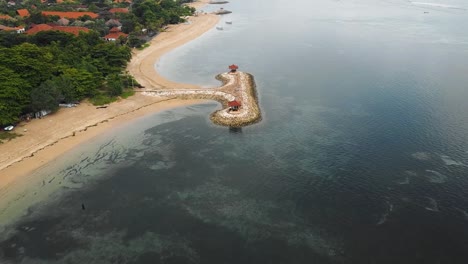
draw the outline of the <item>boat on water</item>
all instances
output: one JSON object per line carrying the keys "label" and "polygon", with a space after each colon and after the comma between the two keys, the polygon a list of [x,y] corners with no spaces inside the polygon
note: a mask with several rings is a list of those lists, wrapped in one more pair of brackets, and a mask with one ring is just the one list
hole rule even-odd
{"label": "boat on water", "polygon": [[232,24],[232,21],[225,21],[226,24]]}
{"label": "boat on water", "polygon": [[216,29],[219,30],[223,30],[223,27],[221,26],[216,26]]}
{"label": "boat on water", "polygon": [[210,1],[209,4],[223,4],[230,3],[228,1]]}
{"label": "boat on water", "polygon": [[224,8],[220,8],[218,11],[214,12],[215,14],[220,15],[232,13],[232,11],[225,10]]}

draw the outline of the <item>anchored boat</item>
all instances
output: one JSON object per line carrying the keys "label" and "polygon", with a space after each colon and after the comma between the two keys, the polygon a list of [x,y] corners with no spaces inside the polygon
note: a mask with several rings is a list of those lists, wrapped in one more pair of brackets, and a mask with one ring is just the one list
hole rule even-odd
{"label": "anchored boat", "polygon": [[225,10],[224,8],[220,8],[218,11],[214,12],[215,14],[220,15],[232,13],[232,11]]}

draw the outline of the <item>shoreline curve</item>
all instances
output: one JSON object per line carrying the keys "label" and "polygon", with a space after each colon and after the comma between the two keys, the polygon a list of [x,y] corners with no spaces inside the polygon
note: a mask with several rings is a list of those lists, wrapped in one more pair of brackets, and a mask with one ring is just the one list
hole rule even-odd
{"label": "shoreline curve", "polygon": [[[33,120],[27,123],[23,122],[17,127],[15,132],[21,136],[0,145],[0,209],[5,209],[11,205],[10,203],[17,200],[23,189],[36,187],[30,182],[32,173],[83,143],[107,131],[137,118],[150,114],[182,106],[192,105],[207,102],[207,100],[190,100],[158,98],[142,95],[138,92],[134,96],[112,103],[104,110],[98,109],[88,102],[81,103],[78,107],[61,109],[56,113],[38,120]],[[133,56],[127,68],[142,85],[154,85],[158,87],[198,87],[194,85],[177,83],[166,79],[159,74],[154,67],[154,63],[167,52],[180,46],[200,36],[214,27],[219,20],[218,16],[211,14],[203,14],[195,17],[190,17],[190,24],[171,25],[167,31],[161,33],[152,40],[150,46],[141,51],[132,52]],[[207,4],[208,0],[202,0],[191,5],[198,8]],[[14,208],[15,214],[27,208]],[[10,212],[2,217],[13,217]],[[29,202],[34,203],[34,198]],[[150,68],[144,68],[149,64]],[[27,202],[22,200],[21,204]],[[0,223],[0,227],[5,223]]]}

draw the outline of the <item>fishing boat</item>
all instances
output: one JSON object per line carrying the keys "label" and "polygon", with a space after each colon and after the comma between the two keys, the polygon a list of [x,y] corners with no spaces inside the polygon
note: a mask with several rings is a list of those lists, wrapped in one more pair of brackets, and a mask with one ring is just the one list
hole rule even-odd
{"label": "fishing boat", "polygon": [[228,1],[210,1],[209,4],[223,4],[230,3]]}
{"label": "fishing boat", "polygon": [[232,24],[232,21],[225,21],[226,24]]}
{"label": "fishing boat", "polygon": [[216,29],[219,30],[223,30],[223,27],[221,26],[216,26]]}
{"label": "fishing boat", "polygon": [[226,10],[223,8],[218,9],[220,10],[213,12],[218,15],[222,15],[232,13],[232,11]]}

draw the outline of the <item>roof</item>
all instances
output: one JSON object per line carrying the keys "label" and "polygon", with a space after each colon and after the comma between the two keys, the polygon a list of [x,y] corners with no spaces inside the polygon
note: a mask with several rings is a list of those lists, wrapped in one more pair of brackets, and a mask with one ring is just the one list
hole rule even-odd
{"label": "roof", "polygon": [[122,32],[111,32],[113,33],[109,33],[109,34],[103,37],[106,39],[117,39],[122,36],[122,37],[126,37],[129,35]]}
{"label": "roof", "polygon": [[8,20],[12,19],[12,17],[8,15],[2,14],[0,14],[0,19]]}
{"label": "roof", "polygon": [[234,64],[233,64],[229,66],[229,69],[234,70],[234,69],[238,69],[238,66]]}
{"label": "roof", "polygon": [[70,33],[77,35],[81,32],[89,32],[89,29],[84,27],[66,26],[53,26],[45,24],[38,24],[26,31],[26,34],[32,35],[42,31],[46,31],[53,30]]}
{"label": "roof", "polygon": [[32,34],[36,34],[38,32],[42,31],[51,30],[52,28],[52,26],[45,24],[38,24],[27,30],[26,33],[27,34],[31,35]]}
{"label": "roof", "polygon": [[28,10],[26,9],[19,9],[16,11],[19,16],[22,17],[26,17],[30,16],[30,14]]}
{"label": "roof", "polygon": [[118,21],[120,20],[114,19],[110,19],[106,22],[104,23],[107,25],[114,25],[119,26],[123,25]]}
{"label": "roof", "polygon": [[109,11],[109,12],[114,13],[129,13],[129,9],[127,8],[111,8]]}
{"label": "roof", "polygon": [[237,101],[236,100],[228,102],[228,106],[231,107],[239,107],[242,105]]}
{"label": "roof", "polygon": [[24,27],[10,27],[2,25],[0,25],[0,31],[14,31],[23,29],[24,31]]}
{"label": "roof", "polygon": [[52,30],[56,30],[64,32],[71,33],[75,35],[79,35],[79,32],[89,32],[89,29],[85,27],[71,26],[57,26],[52,28],[54,29]]}
{"label": "roof", "polygon": [[91,12],[70,12],[52,11],[42,11],[42,14],[46,16],[58,16],[61,18],[66,18],[70,19],[71,18],[76,19],[83,16],[87,15],[94,19],[98,17],[98,14]]}
{"label": "roof", "polygon": [[111,28],[109,32],[111,33],[120,32],[120,29],[118,27],[114,27],[112,28]]}
{"label": "roof", "polygon": [[69,20],[65,18],[62,18],[60,19],[56,22],[60,25],[65,26],[69,24]]}

